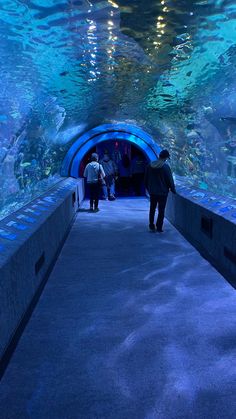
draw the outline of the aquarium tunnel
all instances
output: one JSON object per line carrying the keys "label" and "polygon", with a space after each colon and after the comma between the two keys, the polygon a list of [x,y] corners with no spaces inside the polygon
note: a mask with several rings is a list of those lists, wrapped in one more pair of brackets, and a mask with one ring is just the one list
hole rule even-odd
{"label": "aquarium tunnel", "polygon": [[[230,0],[1,0],[0,6],[0,338],[0,416],[4,419],[78,419],[198,419],[235,418],[236,371],[235,367],[236,277],[236,3]],[[169,191],[162,233],[149,231],[150,197],[145,187],[144,175],[150,162],[157,161],[163,148],[170,152],[168,164],[173,174],[177,194]],[[102,186],[99,195],[98,211],[89,211],[90,190],[83,173],[94,152],[102,165],[107,154],[114,164],[113,192],[107,197]]]}
{"label": "aquarium tunnel", "polygon": [[[79,178],[79,169],[81,162],[86,154],[92,150],[100,143],[106,143],[104,148],[108,148],[107,142],[124,142],[135,145],[143,154],[148,161],[152,161],[158,159],[158,156],[161,150],[157,143],[152,138],[152,137],[139,128],[128,124],[105,124],[91,130],[78,138],[73,144],[67,153],[62,163],[61,174],[63,176],[71,176],[75,178]],[[122,150],[119,150],[118,144],[115,146],[111,144],[112,150],[111,155],[118,163],[122,156]]]}

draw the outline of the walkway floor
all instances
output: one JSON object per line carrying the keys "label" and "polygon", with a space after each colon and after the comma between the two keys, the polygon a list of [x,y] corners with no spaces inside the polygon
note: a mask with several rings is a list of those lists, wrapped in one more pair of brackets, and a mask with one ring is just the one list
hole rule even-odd
{"label": "walkway floor", "polygon": [[148,203],[145,198],[135,199],[123,199],[112,202],[100,202],[101,212],[94,214],[83,211],[79,212],[77,218],[33,315],[25,330],[0,386],[0,415],[1,419],[167,419],[227,419],[236,417],[236,306],[235,291],[169,223],[165,221],[165,232],[161,234],[149,233],[147,229]]}

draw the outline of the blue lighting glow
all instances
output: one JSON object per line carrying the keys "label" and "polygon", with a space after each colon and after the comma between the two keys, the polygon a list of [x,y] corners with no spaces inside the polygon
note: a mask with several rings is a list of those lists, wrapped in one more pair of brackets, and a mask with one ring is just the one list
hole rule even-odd
{"label": "blue lighting glow", "polygon": [[7,223],[7,226],[16,228],[18,230],[23,231],[28,229],[29,228],[25,225],[21,223],[18,223],[14,221],[11,221]]}
{"label": "blue lighting glow", "polygon": [[127,124],[104,124],[87,132],[75,142],[68,152],[63,162],[61,173],[64,177],[70,175],[74,177],[78,177],[80,163],[86,153],[93,147],[101,142],[113,140],[120,141],[125,140],[135,145],[141,149],[149,160],[155,160],[157,157],[161,149],[151,136],[138,127]]}
{"label": "blue lighting glow", "polygon": [[46,191],[68,174],[77,177],[79,163],[89,148],[101,141],[107,141],[109,129],[120,131],[108,138],[123,141],[129,141],[141,148],[148,159],[155,158],[159,148],[168,148],[171,153],[171,165],[175,174],[182,177],[188,186],[232,197],[236,196],[236,89],[235,76],[236,54],[236,5],[231,1],[203,1],[193,0],[177,2],[152,0],[148,1],[127,0],[125,4],[111,0],[97,1],[31,1],[3,0],[0,5],[1,22],[0,35],[1,62],[0,67],[1,114],[0,119],[0,219],[18,209]]}
{"label": "blue lighting glow", "polygon": [[0,237],[6,239],[13,241],[14,240],[17,238],[17,235],[10,232],[6,230],[2,229],[0,229]]}

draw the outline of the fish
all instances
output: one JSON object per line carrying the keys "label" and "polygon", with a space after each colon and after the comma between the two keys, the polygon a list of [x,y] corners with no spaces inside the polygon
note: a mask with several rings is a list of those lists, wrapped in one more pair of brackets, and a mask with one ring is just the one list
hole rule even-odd
{"label": "fish", "polygon": [[23,167],[27,167],[31,165],[31,163],[30,162],[26,162],[24,163],[20,163],[20,166]]}
{"label": "fish", "polygon": [[172,95],[168,94],[160,94],[160,96],[170,98],[172,98]]}
{"label": "fish", "polygon": [[223,121],[228,121],[236,124],[236,117],[220,117],[220,120]]}
{"label": "fish", "polygon": [[173,84],[169,82],[164,82],[163,85],[164,87],[173,86]]}

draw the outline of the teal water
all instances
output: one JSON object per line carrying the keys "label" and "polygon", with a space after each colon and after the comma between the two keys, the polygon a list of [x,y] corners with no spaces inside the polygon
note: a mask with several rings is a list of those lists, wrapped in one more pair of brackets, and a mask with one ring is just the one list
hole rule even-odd
{"label": "teal water", "polygon": [[85,0],[2,0],[0,6],[0,51],[1,55],[0,72],[1,109],[0,114],[0,214],[4,215],[57,181],[62,159],[75,138],[81,133],[101,123],[121,121],[135,124],[151,133],[159,144],[170,149],[172,154],[172,166],[176,174],[184,176],[189,183],[234,197],[236,192],[236,85],[234,76],[236,61],[236,3],[229,0],[202,1],[184,0],[117,0],[91,1]]}

